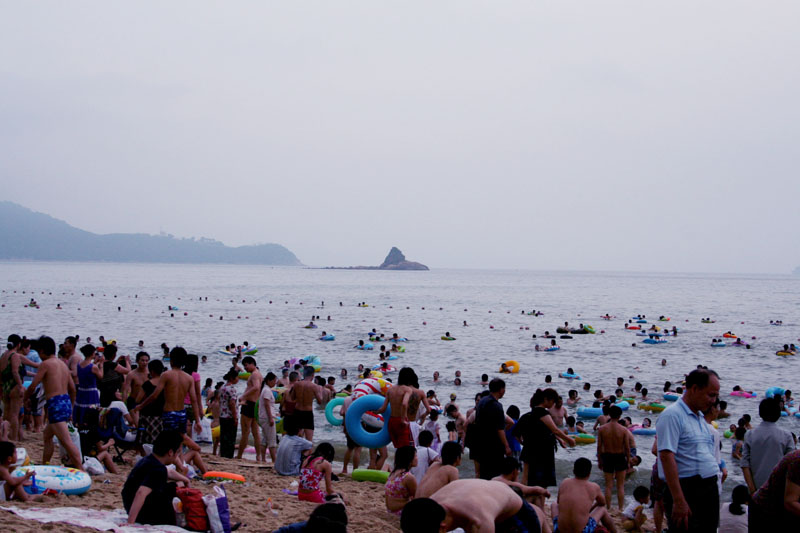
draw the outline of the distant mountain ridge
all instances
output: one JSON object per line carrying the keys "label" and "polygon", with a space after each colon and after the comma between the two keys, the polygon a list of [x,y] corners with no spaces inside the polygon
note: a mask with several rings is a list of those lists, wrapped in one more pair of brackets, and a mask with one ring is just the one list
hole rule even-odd
{"label": "distant mountain ridge", "polygon": [[0,201],[0,259],[59,261],[103,261],[126,262],[255,264],[289,266],[303,265],[292,252],[278,244],[264,244],[248,246],[230,247],[212,239],[179,239],[169,235],[127,234],[96,234],[73,227],[65,222],[8,201]]}

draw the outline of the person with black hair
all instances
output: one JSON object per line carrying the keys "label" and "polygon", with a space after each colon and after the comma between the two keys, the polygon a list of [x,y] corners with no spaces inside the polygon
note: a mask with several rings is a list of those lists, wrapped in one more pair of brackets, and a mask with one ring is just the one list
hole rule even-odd
{"label": "person with black hair", "polygon": [[48,464],[54,451],[53,436],[56,436],[68,454],[74,468],[83,470],[81,453],[79,449],[73,442],[68,431],[67,424],[72,416],[72,402],[76,394],[76,388],[68,369],[55,355],[55,343],[51,337],[43,336],[36,341],[38,351],[42,360],[36,375],[31,384],[26,390],[24,396],[25,401],[30,399],[39,383],[43,384],[48,414],[48,422],[43,433],[43,464]]}
{"label": "person with black hair", "polygon": [[683,396],[661,413],[656,427],[657,433],[659,477],[667,483],[667,489],[664,494],[664,503],[670,531],[716,532],[719,519],[719,505],[718,480],[719,464],[715,457],[713,434],[703,415],[719,399],[719,377],[713,370],[695,369],[686,378],[686,388]]}
{"label": "person with black hair", "polygon": [[424,476],[418,480],[418,487],[416,493],[416,497],[429,497],[444,486],[451,482],[459,479],[459,474],[458,467],[461,463],[462,450],[460,445],[451,441],[444,444],[442,448],[442,454],[439,461],[430,466]]}
{"label": "person with black hair", "polygon": [[238,394],[236,390],[236,385],[238,382],[238,372],[234,369],[230,369],[224,376],[226,383],[220,390],[220,456],[224,458],[233,458],[235,450],[238,421],[238,412],[237,408],[238,398]]}
{"label": "person with black hair", "polygon": [[[140,425],[144,430],[144,436],[141,442],[150,444],[154,443],[156,439],[161,432],[163,427],[162,419],[161,419],[164,407],[164,396],[162,392],[153,402],[141,410],[139,419]],[[142,400],[154,392],[157,387],[163,372],[164,366],[161,360],[157,359],[149,360],[147,365],[149,378],[140,386],[136,400],[137,404],[142,402]]]}
{"label": "person with black hair", "polygon": [[260,429],[255,411],[256,405],[260,395],[263,378],[256,364],[256,360],[251,356],[245,356],[242,361],[245,371],[250,374],[247,380],[246,389],[239,398],[239,405],[241,405],[240,417],[241,425],[241,438],[237,455],[237,459],[241,459],[248,442],[250,434],[252,433],[257,460],[261,455],[261,444]]}
{"label": "person with black hair", "polygon": [[418,444],[416,448],[417,452],[417,465],[411,469],[412,473],[419,482],[423,479],[430,466],[434,464],[439,458],[439,453],[431,448],[433,441],[433,434],[427,430],[421,430],[417,438]]}
{"label": "person with black hair", "polygon": [[495,378],[489,384],[489,394],[478,403],[475,412],[477,459],[480,464],[480,471],[479,475],[481,479],[489,480],[499,474],[503,457],[512,454],[505,432],[507,428],[506,417],[503,407],[499,400],[504,397],[506,389],[505,382],[501,379]]}
{"label": "person with black hair", "polygon": [[522,416],[514,429],[514,434],[523,446],[520,458],[523,463],[523,484],[546,488],[557,484],[555,476],[555,450],[556,442],[560,440],[564,445],[575,446],[575,441],[556,426],[551,417],[548,409],[554,405],[558,397],[558,393],[553,389],[537,389],[530,401],[531,411]]}
{"label": "person with black hair", "polygon": [[103,376],[102,364],[103,360],[102,356],[93,345],[88,344],[80,347],[80,353],[85,357],[77,366],[76,370],[78,379],[78,386],[76,396],[76,400],[73,409],[73,421],[77,424],[83,424],[87,411],[100,409],[100,395],[97,386],[97,379],[102,380]]}
{"label": "person with black hair", "polygon": [[422,400],[425,406],[425,411],[422,416],[426,416],[430,411],[425,394],[417,388],[418,380],[413,368],[404,367],[399,371],[397,384],[390,388],[386,393],[383,405],[375,413],[380,414],[386,411],[387,407],[390,407],[390,416],[387,424],[392,443],[397,449],[407,446],[414,446],[414,441],[410,426],[410,413],[417,414],[417,407]]}
{"label": "person with black hair", "polygon": [[622,412],[621,407],[612,404],[609,408],[610,421],[598,429],[597,435],[597,447],[598,467],[603,470],[605,482],[605,498],[609,507],[611,502],[612,487],[616,484],[618,504],[620,510],[624,509],[624,486],[626,473],[631,463],[631,442],[633,438],[632,434],[619,423]]}
{"label": "person with black hair", "polygon": [[23,486],[34,474],[34,470],[28,470],[24,476],[11,476],[16,467],[12,466],[18,461],[18,458],[15,445],[11,442],[5,441],[0,441],[0,487],[3,492],[0,496],[0,500],[6,501],[10,501],[15,499],[21,501],[41,501],[42,495],[32,497],[25,492]]}
{"label": "person with black hair", "polygon": [[187,426],[187,411],[185,407],[185,399],[188,395],[191,404],[194,421],[194,431],[201,432],[200,416],[202,410],[195,387],[195,383],[191,375],[187,374],[182,370],[188,354],[183,347],[174,347],[170,353],[170,370],[163,374],[155,390],[131,411],[138,412],[158,398],[163,391],[165,403],[162,418],[162,423],[165,430],[172,429],[179,432],[182,436],[186,434]]}
{"label": "person with black hair", "polygon": [[749,531],[800,531],[800,449],[787,454],[775,467],[767,480],[752,497],[748,519]]}
{"label": "person with black hair", "polygon": [[103,350],[102,377],[98,383],[98,387],[100,394],[100,405],[107,408],[111,402],[120,399],[119,395],[126,376],[131,370],[128,356],[120,356],[119,361],[116,359],[117,351],[117,347],[114,343],[105,346]]}
{"label": "person with black hair", "polygon": [[175,515],[172,505],[172,500],[176,493],[176,483],[169,483],[168,478],[188,485],[189,479],[174,470],[167,469],[167,465],[176,464],[182,442],[182,434],[173,430],[164,430],[156,440],[151,454],[139,460],[127,477],[121,493],[124,507],[128,515],[128,524],[175,525]]}
{"label": "person with black hair", "polygon": [[385,485],[385,504],[388,512],[395,515],[400,515],[406,504],[414,498],[417,491],[418,481],[410,471],[417,463],[417,458],[416,449],[412,446],[405,446],[396,450],[394,468],[390,474]]}
{"label": "person with black hair", "polygon": [[790,432],[777,426],[777,423],[781,416],[780,402],[774,398],[765,398],[759,404],[759,415],[762,420],[761,424],[745,434],[742,456],[740,463],[746,483],[752,495],[768,479],[773,469],[784,456],[795,449],[794,441]]}
{"label": "person with black hair", "polygon": [[748,505],[750,501],[750,495],[748,487],[744,484],[740,484],[735,487],[731,494],[731,502],[722,504],[720,510],[720,524],[719,533],[748,533]]}
{"label": "person with black hair", "polygon": [[[315,450],[302,461],[299,479],[298,499],[302,501],[307,501],[315,503],[324,503],[326,495],[334,494],[332,488],[331,482],[332,478],[332,468],[331,463],[334,458],[334,448],[330,443],[324,442],[319,444]],[[324,479],[325,483],[325,493],[320,488],[320,482]]]}
{"label": "person with black hair", "polygon": [[416,498],[407,504],[403,510],[400,522],[403,533],[432,533],[440,531],[450,531],[460,527],[467,531],[521,531],[535,533],[542,531],[545,518],[544,513],[524,500],[520,494],[507,485],[497,481],[477,479],[455,480],[437,491],[429,498]]}
{"label": "person with black hair", "polygon": [[272,372],[268,372],[262,381],[259,399],[258,420],[261,431],[262,446],[258,458],[259,461],[266,462],[266,455],[268,450],[273,464],[276,458],[277,442],[276,420],[277,416],[277,412],[274,389],[277,381],[277,376]]}
{"label": "person with black hair", "polygon": [[622,524],[622,528],[628,531],[634,530],[638,531],[647,519],[644,509],[649,504],[650,498],[650,492],[648,488],[643,486],[637,486],[633,493],[634,501],[629,504],[622,512],[624,519]]}
{"label": "person with black hair", "polygon": [[503,459],[502,474],[492,479],[504,483],[520,491],[525,499],[536,506],[543,511],[546,498],[550,497],[550,492],[542,487],[524,485],[516,481],[518,479],[520,471],[520,463],[515,457],[508,456]]}
{"label": "person with black hair", "polygon": [[554,529],[554,533],[560,530],[566,531],[593,532],[600,523],[613,533],[616,529],[613,521],[605,506],[606,502],[601,489],[596,483],[589,481],[592,467],[591,461],[586,458],[578,458],[573,465],[574,477],[563,480],[559,487],[557,501],[551,505]]}
{"label": "person with black hair", "polygon": [[278,474],[286,476],[295,476],[299,475],[303,455],[305,451],[311,449],[313,445],[310,441],[298,436],[298,428],[293,416],[284,419],[284,430],[286,435],[282,437],[277,449],[274,469]]}

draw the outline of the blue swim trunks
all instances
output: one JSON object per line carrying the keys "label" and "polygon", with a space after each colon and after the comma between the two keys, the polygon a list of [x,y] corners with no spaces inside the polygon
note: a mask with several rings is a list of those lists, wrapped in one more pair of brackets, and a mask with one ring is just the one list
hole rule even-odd
{"label": "blue swim trunks", "polygon": [[185,409],[178,411],[163,411],[162,416],[163,430],[173,430],[178,432],[182,435],[186,433],[187,419],[186,410]]}
{"label": "blue swim trunks", "polygon": [[[597,527],[597,523],[595,519],[590,516],[588,520],[587,524],[584,528],[581,533],[593,533]],[[554,525],[553,532],[556,533],[558,532],[558,518],[557,516],[553,518]]]}
{"label": "blue swim trunks", "polygon": [[46,405],[48,412],[48,422],[53,423],[66,422],[70,420],[72,413],[72,404],[69,395],[65,394],[54,396],[47,400]]}

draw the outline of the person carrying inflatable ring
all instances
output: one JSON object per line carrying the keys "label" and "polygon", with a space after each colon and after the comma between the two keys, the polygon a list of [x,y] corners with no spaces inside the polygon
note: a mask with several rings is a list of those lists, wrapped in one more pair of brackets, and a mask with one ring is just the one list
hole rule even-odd
{"label": "person carrying inflatable ring", "polygon": [[405,367],[399,371],[397,384],[386,391],[384,403],[375,413],[379,415],[386,411],[388,405],[391,409],[390,417],[387,423],[391,441],[397,450],[404,446],[415,446],[408,417],[409,411],[417,412],[417,407],[421,400],[426,408],[426,414],[431,411],[424,393],[414,386],[419,382],[413,368]]}

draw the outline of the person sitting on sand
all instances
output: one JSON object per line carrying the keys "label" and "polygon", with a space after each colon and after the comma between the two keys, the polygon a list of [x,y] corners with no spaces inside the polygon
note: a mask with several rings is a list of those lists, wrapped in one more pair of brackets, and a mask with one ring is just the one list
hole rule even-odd
{"label": "person sitting on sand", "polygon": [[310,441],[298,436],[298,428],[293,417],[286,417],[284,420],[284,429],[286,434],[280,441],[276,454],[276,460],[274,464],[274,471],[280,475],[289,476],[295,476],[299,475],[303,456],[305,451],[311,449],[313,445]]}
{"label": "person sitting on sand", "polygon": [[409,501],[413,500],[417,491],[417,480],[410,470],[417,465],[417,456],[416,449],[412,446],[405,446],[400,448],[396,451],[394,468],[389,477],[385,485],[385,504],[388,512],[397,515],[401,514],[402,510]]}
{"label": "person sitting on sand", "polygon": [[580,458],[575,461],[573,468],[574,478],[565,479],[559,487],[557,502],[553,503],[551,507],[554,527],[553,532],[574,533],[592,533],[600,523],[612,533],[617,531],[613,521],[605,506],[606,501],[598,484],[589,481],[592,465],[590,460],[586,458]]}
{"label": "person sitting on sand", "polygon": [[401,516],[400,525],[403,533],[419,533],[433,531],[450,531],[460,527],[467,531],[550,531],[543,512],[525,501],[519,493],[506,484],[498,481],[477,479],[464,479],[451,482],[428,498],[416,498],[407,504]]}
{"label": "person sitting on sand", "polygon": [[441,462],[436,462],[429,467],[423,478],[418,481],[418,485],[416,491],[416,498],[429,497],[444,486],[453,481],[459,479],[458,467],[461,463],[462,449],[458,443],[454,442],[446,442],[442,447],[440,458]]}
{"label": "person sitting on sand", "polygon": [[22,502],[31,501],[41,501],[43,495],[31,496],[26,493],[24,489],[24,485],[31,485],[30,478],[34,476],[34,472],[31,468],[21,477],[12,475],[15,469],[14,465],[18,460],[16,448],[12,442],[4,441],[0,441],[0,482],[3,492],[2,496],[4,501],[11,501],[15,499]]}
{"label": "person sitting on sand", "polygon": [[648,488],[643,486],[637,486],[634,490],[633,495],[635,501],[630,503],[622,512],[624,519],[622,524],[622,528],[627,531],[639,531],[641,527],[647,519],[644,509],[649,505],[650,497],[650,492]]}
{"label": "person sitting on sand", "polygon": [[167,466],[177,463],[179,451],[183,441],[182,435],[174,430],[164,430],[157,438],[151,454],[139,460],[127,477],[121,493],[124,507],[128,515],[128,524],[175,525],[175,513],[171,502],[176,493],[177,483],[167,481],[169,479],[189,485],[189,479],[174,470],[168,469]]}
{"label": "person sitting on sand", "polygon": [[516,487],[522,492],[522,496],[531,503],[543,510],[546,498],[550,497],[550,492],[542,487],[524,485],[516,481],[518,479],[520,471],[520,464],[518,460],[510,456],[506,456],[503,460],[501,474],[491,479],[504,483],[512,487]]}
{"label": "person sitting on sand", "polygon": [[[319,444],[315,450],[302,461],[299,479],[298,499],[302,501],[307,501],[315,503],[324,503],[326,494],[334,494],[332,487],[332,468],[331,463],[334,457],[334,448],[330,443],[324,442]],[[320,488],[320,482],[325,479],[325,493]]]}

